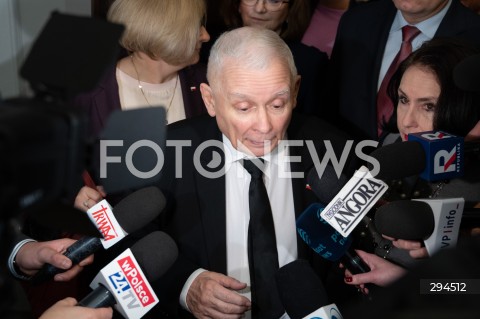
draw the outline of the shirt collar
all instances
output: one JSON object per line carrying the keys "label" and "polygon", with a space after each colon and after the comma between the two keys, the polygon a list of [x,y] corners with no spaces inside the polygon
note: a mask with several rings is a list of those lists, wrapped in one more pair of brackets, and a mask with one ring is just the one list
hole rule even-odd
{"label": "shirt collar", "polygon": [[[423,21],[415,25],[423,34],[430,38],[433,38],[439,26],[446,14],[451,5],[452,0],[448,0],[447,5],[440,11],[435,15],[426,20]],[[390,31],[391,33],[399,31],[403,27],[409,24],[404,18],[400,11],[398,9],[395,17]]]}

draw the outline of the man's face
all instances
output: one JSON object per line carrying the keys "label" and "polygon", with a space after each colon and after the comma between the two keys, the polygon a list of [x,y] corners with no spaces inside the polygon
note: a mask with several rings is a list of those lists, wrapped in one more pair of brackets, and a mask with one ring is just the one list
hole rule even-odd
{"label": "man's face", "polygon": [[448,0],[393,0],[394,3],[397,9],[401,11],[403,16],[408,22],[413,24],[418,23],[427,19],[439,12],[448,2]]}
{"label": "man's face", "polygon": [[287,67],[273,60],[267,69],[262,70],[248,69],[244,66],[227,61],[221,71],[221,76],[213,84],[214,90],[204,83],[201,87],[202,95],[210,115],[215,116],[220,129],[229,139],[232,144],[237,150],[247,153],[251,153],[257,157],[262,156],[274,149],[284,137],[291,118],[292,111],[295,105],[299,82],[299,78],[292,81]]}

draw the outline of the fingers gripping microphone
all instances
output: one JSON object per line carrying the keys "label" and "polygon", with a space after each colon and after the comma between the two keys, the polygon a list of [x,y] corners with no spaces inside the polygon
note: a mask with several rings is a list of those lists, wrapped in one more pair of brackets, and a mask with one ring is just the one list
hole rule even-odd
{"label": "fingers gripping microphone", "polygon": [[334,318],[341,319],[342,317],[335,304],[328,304],[328,298],[322,282],[310,266],[306,260],[296,260],[284,266],[279,269],[276,274],[276,280],[277,286],[282,303],[287,313],[291,319],[316,318]]}
{"label": "fingers gripping microphone", "polygon": [[158,303],[158,299],[148,281],[155,281],[167,271],[175,261],[178,255],[178,250],[173,240],[165,233],[158,231],[154,231],[140,240],[134,245],[116,258],[101,270],[91,283],[90,287],[94,290],[88,295],[80,301],[78,305],[93,308],[108,307],[112,306],[126,318],[140,318]]}
{"label": "fingers gripping microphone", "polygon": [[[105,200],[91,207],[88,212],[91,219],[103,235],[103,239],[95,237],[84,237],[68,247],[64,255],[72,260],[73,265],[77,264],[84,259],[99,250],[102,246],[107,249],[117,242],[124,238],[126,234],[133,232],[141,228],[156,218],[163,209],[165,205],[165,198],[161,191],[156,187],[148,187],[139,190],[129,195],[123,199],[116,205],[112,211]],[[57,274],[66,271],[47,263],[32,279],[34,283],[38,284],[50,279]],[[107,214],[107,211],[113,214]]]}
{"label": "fingers gripping microphone", "polygon": [[370,268],[365,263],[356,253],[353,249],[350,249],[352,241],[350,237],[344,237],[327,223],[320,215],[324,208],[321,204],[313,204],[308,207],[296,221],[297,230],[301,238],[318,254],[328,260],[335,262],[340,261],[348,270],[354,274],[369,272]]}

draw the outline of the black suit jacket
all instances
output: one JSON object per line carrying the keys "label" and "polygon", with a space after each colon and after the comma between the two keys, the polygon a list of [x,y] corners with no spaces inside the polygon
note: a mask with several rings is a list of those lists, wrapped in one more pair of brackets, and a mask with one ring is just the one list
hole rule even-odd
{"label": "black suit jacket", "polygon": [[[337,112],[330,115],[340,127],[348,131],[357,139],[377,139],[376,106],[377,85],[384,52],[390,28],[397,10],[391,0],[381,0],[352,8],[343,15],[338,28],[337,35],[331,58],[331,77],[333,86],[331,90],[331,102]],[[480,17],[462,5],[459,0],[453,0],[434,37],[461,37],[480,44]]]}
{"label": "black suit jacket", "polygon": [[[222,141],[222,136],[214,118],[204,116],[179,122],[169,125],[168,140],[192,140],[192,146],[183,148],[182,161],[175,160],[175,151],[167,149],[160,187],[167,197],[167,206],[161,217],[161,229],[169,233],[176,242],[180,252],[179,258],[166,274],[153,285],[160,299],[162,311],[169,312],[174,317],[188,317],[192,316],[181,309],[178,315],[178,300],[182,287],[192,272],[199,268],[226,274],[227,270],[226,241],[226,218],[225,179],[224,174],[214,179],[204,177],[196,170],[193,164],[194,152],[201,143],[209,140]],[[341,154],[346,138],[329,125],[317,118],[306,119],[301,115],[294,115],[288,129],[289,140],[314,140],[320,160],[325,152],[323,140],[331,140],[337,154]],[[295,215],[299,216],[309,204],[316,200],[312,192],[306,189],[305,179],[292,179],[295,211]],[[321,276],[325,277],[330,264],[316,254],[297,236],[299,258],[308,259]],[[306,147],[290,147],[290,156],[301,156],[302,161],[291,165],[292,172],[307,172],[313,163]],[[199,158],[204,169],[212,159],[213,151],[207,148]],[[175,178],[175,165],[182,170],[182,178]],[[223,152],[216,147],[212,150],[221,153],[223,162]],[[159,315],[154,309],[150,316]],[[163,317],[168,315],[164,312]]]}

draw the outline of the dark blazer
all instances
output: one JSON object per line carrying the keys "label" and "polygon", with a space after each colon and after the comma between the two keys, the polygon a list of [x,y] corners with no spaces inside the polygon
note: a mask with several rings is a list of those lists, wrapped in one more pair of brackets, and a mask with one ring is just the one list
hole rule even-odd
{"label": "dark blazer", "polygon": [[[342,17],[338,28],[337,35],[331,58],[331,76],[332,92],[331,101],[333,109],[337,111],[330,115],[338,126],[350,132],[355,138],[362,139],[366,138],[377,139],[376,106],[377,84],[386,43],[391,25],[397,11],[392,1],[384,0],[370,3],[349,9]],[[434,37],[462,37],[480,43],[480,17],[462,5],[459,0],[453,0]]]}
{"label": "dark blazer", "polygon": [[324,94],[326,94],[326,84],[329,59],[327,54],[312,46],[306,45],[298,41],[289,41],[287,43],[292,53],[298,74],[301,76],[301,81],[299,91],[297,98],[297,106],[294,111],[304,114],[321,115],[323,108],[326,108],[325,103]]}
{"label": "dark blazer", "polygon": [[[86,112],[89,120],[89,133],[97,138],[104,127],[109,116],[113,111],[121,109],[118,84],[116,78],[116,66],[107,71],[98,86],[90,92],[80,94],[72,101],[73,105],[82,109]],[[206,65],[198,63],[197,64],[189,66],[179,71],[179,77],[185,110],[186,118],[190,118],[196,116],[207,113],[203,102],[200,91],[200,83],[208,83],[206,77]]]}
{"label": "dark blazer", "polygon": [[[180,252],[179,258],[166,274],[153,285],[159,297],[162,311],[168,311],[176,316],[190,318],[192,315],[183,310],[176,314],[179,308],[178,301],[181,290],[188,277],[198,268],[226,274],[227,268],[226,246],[225,181],[224,175],[213,179],[204,177],[196,170],[193,163],[194,153],[198,145],[207,140],[222,141],[222,135],[218,128],[215,118],[204,116],[186,120],[171,124],[168,128],[168,140],[191,140],[193,145],[182,149],[182,161],[175,161],[175,151],[167,149],[165,155],[165,163],[162,170],[161,188],[167,199],[166,209],[161,214],[162,222],[161,229],[169,233],[176,242]],[[338,155],[342,152],[346,139],[332,127],[321,120],[313,117],[307,118],[297,113],[293,117],[288,129],[288,137],[292,140],[313,140],[321,160],[325,151],[323,140],[331,140]],[[312,192],[306,189],[306,179],[294,178],[292,182],[294,199],[295,215],[299,216],[309,204],[316,200]],[[299,258],[308,259],[321,276],[325,277],[329,264],[304,244],[303,240],[297,236]],[[296,172],[307,172],[313,163],[306,146],[304,147],[291,147],[289,156],[301,156],[302,161],[298,163],[291,163],[291,171]],[[205,169],[212,159],[213,149],[206,148],[200,157],[200,161]],[[175,169],[182,169],[182,178],[175,178]],[[223,161],[223,151],[215,147],[214,151],[221,154]],[[151,317],[159,316],[156,311],[152,311]]]}

